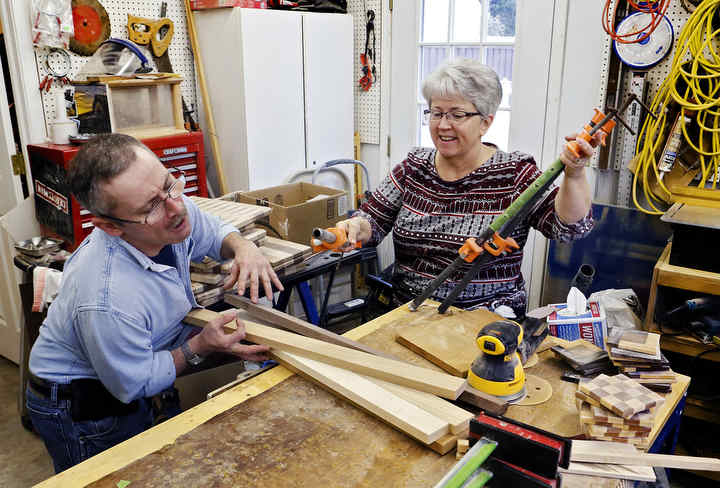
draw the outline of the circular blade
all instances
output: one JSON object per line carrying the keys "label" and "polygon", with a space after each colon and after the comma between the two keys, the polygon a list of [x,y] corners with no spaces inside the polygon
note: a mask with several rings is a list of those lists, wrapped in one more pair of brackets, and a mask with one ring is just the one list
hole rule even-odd
{"label": "circular blade", "polygon": [[96,0],[72,0],[72,10],[75,34],[70,41],[70,49],[76,53],[85,56],[90,56],[97,50],[101,43],[110,38],[110,22],[106,9]]}

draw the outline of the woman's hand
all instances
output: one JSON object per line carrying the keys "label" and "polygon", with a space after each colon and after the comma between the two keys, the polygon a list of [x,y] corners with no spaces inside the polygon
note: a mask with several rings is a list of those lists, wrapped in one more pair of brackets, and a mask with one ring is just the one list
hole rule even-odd
{"label": "woman's hand", "polygon": [[343,230],[346,232],[348,240],[346,244],[339,250],[344,251],[352,250],[355,246],[357,241],[364,245],[370,240],[372,233],[370,222],[363,217],[357,216],[355,217],[338,222],[335,227]]}
{"label": "woman's hand", "polygon": [[576,142],[580,153],[580,158],[571,152],[567,144],[565,144],[563,151],[559,157],[565,166],[565,176],[571,179],[580,177],[584,177],[584,169],[590,157],[593,155],[594,149],[602,140],[602,135],[599,130],[594,135],[590,142],[585,141],[576,134],[565,136],[565,140],[569,142],[572,141]]}

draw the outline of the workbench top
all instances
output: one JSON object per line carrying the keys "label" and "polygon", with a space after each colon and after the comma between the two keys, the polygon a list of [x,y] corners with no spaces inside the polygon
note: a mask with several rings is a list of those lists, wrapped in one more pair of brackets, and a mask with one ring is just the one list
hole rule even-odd
{"label": "workbench top", "polygon": [[[454,451],[442,457],[405,435],[281,366],[278,366],[36,486],[44,487],[69,486],[116,487],[120,480],[132,481],[131,486],[224,486],[391,487],[432,487],[455,463]],[[576,385],[559,380],[563,365],[547,351],[528,373],[544,377],[553,384],[554,394],[550,401],[534,407],[510,407],[506,416],[567,436],[580,433],[574,397]],[[395,342],[395,328],[407,325],[412,313],[404,306],[345,334],[350,337],[416,364],[437,369],[432,364]],[[689,378],[681,377],[666,402],[653,433],[654,438],[686,389]],[[583,477],[566,477],[564,487],[614,487],[617,481]]]}

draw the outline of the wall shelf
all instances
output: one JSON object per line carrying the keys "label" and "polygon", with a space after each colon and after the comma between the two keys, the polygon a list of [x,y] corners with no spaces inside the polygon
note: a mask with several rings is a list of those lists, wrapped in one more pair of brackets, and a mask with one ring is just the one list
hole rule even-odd
{"label": "wall shelf", "polygon": [[[689,268],[682,267],[669,264],[672,242],[669,242],[663,251],[654,268],[646,316],[644,324],[644,329],[651,332],[662,333],[654,319],[654,315],[657,301],[658,287],[663,286],[702,293],[720,295],[720,273],[715,273]],[[689,335],[672,336],[663,334],[661,338],[661,348],[690,356],[694,356],[717,347],[711,344],[704,344],[695,338]],[[704,354],[703,358],[720,362],[720,351]]]}

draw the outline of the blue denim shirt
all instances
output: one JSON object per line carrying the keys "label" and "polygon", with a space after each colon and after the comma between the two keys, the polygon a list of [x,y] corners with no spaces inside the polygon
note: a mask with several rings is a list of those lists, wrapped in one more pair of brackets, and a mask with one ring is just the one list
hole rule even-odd
{"label": "blue denim shirt", "polygon": [[236,229],[200,211],[189,199],[184,197],[192,229],[190,236],[182,242],[172,245],[178,268],[158,264],[121,238],[114,237],[97,228],[84,240],[65,265],[62,285],[57,297],[50,307],[30,355],[29,366],[33,374],[48,381],[66,383],[78,378],[98,378],[111,393],[123,402],[154,395],[172,385],[177,375],[170,351],[184,342],[193,328],[182,321],[186,314],[198,305],[191,290],[189,263],[207,255],[219,259],[222,240]]}

